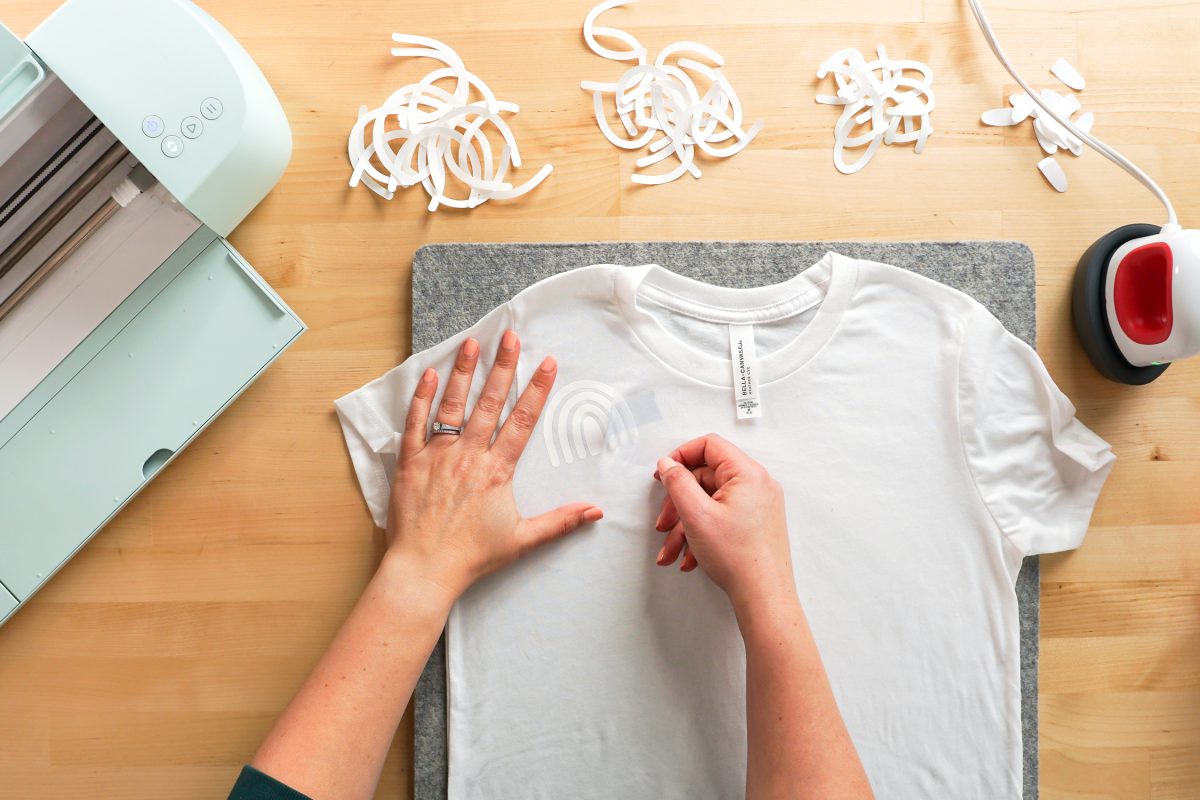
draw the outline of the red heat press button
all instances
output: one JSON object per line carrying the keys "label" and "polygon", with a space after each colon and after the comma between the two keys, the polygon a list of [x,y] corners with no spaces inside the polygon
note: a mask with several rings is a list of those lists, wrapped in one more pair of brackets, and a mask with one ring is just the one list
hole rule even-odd
{"label": "red heat press button", "polygon": [[1171,295],[1173,266],[1171,249],[1165,242],[1156,242],[1139,247],[1129,252],[1120,263],[1114,281],[1114,303],[1116,315],[1121,328],[1130,339],[1138,344],[1149,345],[1162,343],[1169,337],[1173,324],[1172,299]]}

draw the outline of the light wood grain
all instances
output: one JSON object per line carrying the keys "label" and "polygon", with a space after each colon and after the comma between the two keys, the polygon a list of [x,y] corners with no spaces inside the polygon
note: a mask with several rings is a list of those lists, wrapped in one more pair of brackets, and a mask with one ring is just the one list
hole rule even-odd
{"label": "light wood grain", "polygon": [[[284,181],[233,235],[233,242],[309,324],[312,330],[0,632],[0,795],[30,799],[87,796],[138,798],[220,797],[321,650],[373,568],[380,546],[356,488],[330,403],[408,355],[411,254],[425,242],[694,238],[783,239],[1018,239],[1030,243],[1038,261],[1039,351],[1085,421],[1113,443],[1120,458],[1080,551],[1043,560],[1041,791],[1046,800],[1182,800],[1200,795],[1200,361],[1175,365],[1157,385],[1134,389],[1105,383],[1086,363],[1069,327],[1068,300],[1074,260],[1094,238],[1125,222],[1162,220],[1151,196],[1093,153],[1064,162],[1072,190],[1062,197],[1049,190],[1033,166],[1040,157],[1028,129],[988,130],[975,121],[1016,87],[992,60],[960,0],[647,0],[613,14],[651,48],[686,36],[724,51],[750,117],[766,120],[761,140],[735,159],[706,167],[704,180],[648,189],[629,185],[631,159],[601,141],[577,81],[615,76],[617,67],[588,53],[578,31],[588,0],[431,0],[300,3],[206,0],[202,4],[246,46],[276,88],[292,123],[296,150]],[[1200,226],[1200,4],[1191,0],[992,0],[987,4],[1015,62],[1037,83],[1051,83],[1046,67],[1060,55],[1073,60],[1090,81],[1081,101],[1097,113],[1096,132],[1140,161],[1165,184],[1185,222]],[[450,41],[502,97],[523,105],[513,122],[529,167],[552,161],[557,171],[543,187],[518,202],[428,216],[415,193],[388,204],[346,187],[345,136],[360,103],[376,102],[417,71],[388,57],[388,34],[396,28]],[[870,49],[879,41],[894,54],[929,60],[937,75],[936,134],[921,157],[904,148],[886,149],[858,176],[837,175],[829,156],[834,110],[813,103],[815,65],[840,46]],[[408,797],[411,736],[407,722],[385,770],[379,797]],[[23,35],[54,8],[56,0],[0,0],[0,20]]]}

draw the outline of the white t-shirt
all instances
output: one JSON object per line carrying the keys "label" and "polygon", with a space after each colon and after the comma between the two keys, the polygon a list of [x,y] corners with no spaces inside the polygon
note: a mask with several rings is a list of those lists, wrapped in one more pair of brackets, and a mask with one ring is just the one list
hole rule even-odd
{"label": "white t-shirt", "polygon": [[[599,504],[605,519],[476,584],[454,607],[447,628],[449,798],[648,799],[741,798],[746,767],[744,651],[728,600],[704,575],[660,568],[653,563],[663,538],[652,527],[664,490],[651,478],[656,459],[697,434],[718,432],[761,461],[785,488],[796,583],[846,723],[879,798],[1019,799],[1022,773],[1018,612],[1014,584],[1023,556],[1077,547],[1113,458],[1108,445],[1080,423],[1034,352],[967,295],[896,267],[831,255],[780,285],[750,289],[717,288],[656,267],[591,266],[543,280],[489,314],[469,331],[483,343],[477,392],[501,332],[511,326],[522,336],[521,387],[547,352],[559,358],[558,383],[516,474],[515,491],[522,513],[533,514],[573,500]],[[336,404],[366,499],[377,525],[385,524],[390,474],[405,413],[421,369],[433,365],[446,375],[461,336],[412,358]],[[737,420],[730,330],[745,339],[748,324],[756,353],[750,364],[762,417]]]}

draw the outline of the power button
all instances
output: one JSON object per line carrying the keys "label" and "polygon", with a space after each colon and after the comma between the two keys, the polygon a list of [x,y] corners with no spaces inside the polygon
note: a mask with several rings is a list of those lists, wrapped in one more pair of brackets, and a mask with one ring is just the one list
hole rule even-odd
{"label": "power button", "polygon": [[144,135],[151,138],[156,138],[162,134],[165,127],[162,118],[156,115],[149,115],[144,118],[141,127]]}

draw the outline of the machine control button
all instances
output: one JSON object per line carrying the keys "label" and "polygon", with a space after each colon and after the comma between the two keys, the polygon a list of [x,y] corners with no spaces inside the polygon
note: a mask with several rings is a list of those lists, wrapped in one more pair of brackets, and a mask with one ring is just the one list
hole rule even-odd
{"label": "machine control button", "polygon": [[156,138],[164,132],[165,126],[162,118],[156,115],[148,115],[142,120],[141,128],[144,135],[151,138]]}
{"label": "machine control button", "polygon": [[184,141],[177,136],[171,135],[166,137],[162,140],[161,149],[163,154],[169,158],[175,158],[181,155],[184,149]]}
{"label": "machine control button", "polygon": [[196,139],[202,134],[204,128],[203,123],[198,117],[192,116],[188,116],[183,119],[180,128],[182,135],[189,139]]}
{"label": "machine control button", "polygon": [[200,108],[202,115],[209,120],[214,120],[220,117],[223,112],[223,105],[220,100],[214,97],[209,97],[202,102]]}

